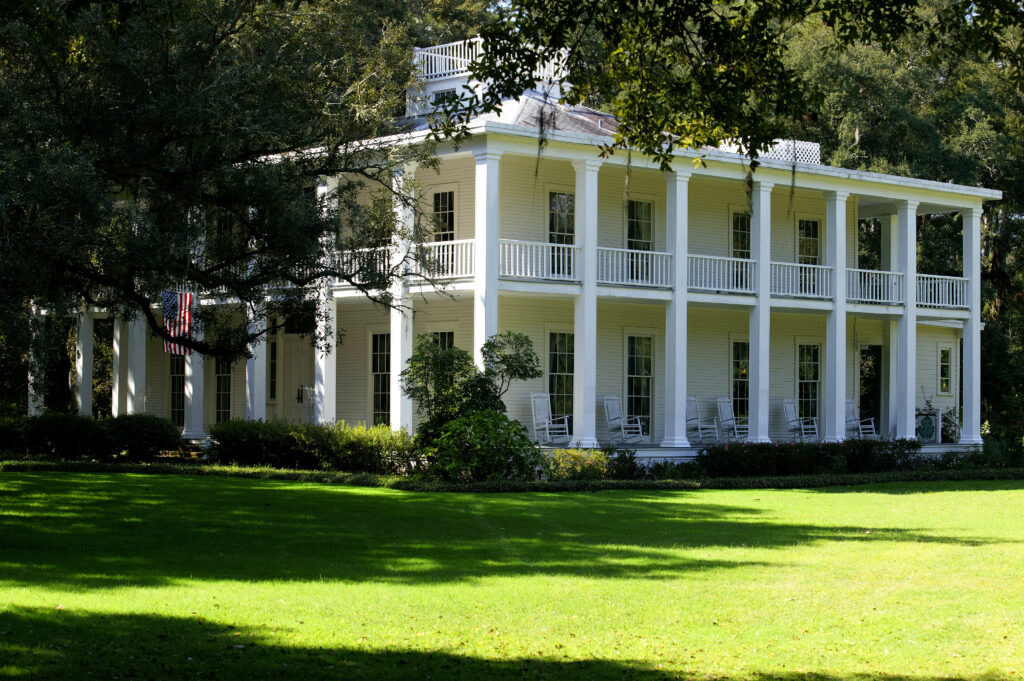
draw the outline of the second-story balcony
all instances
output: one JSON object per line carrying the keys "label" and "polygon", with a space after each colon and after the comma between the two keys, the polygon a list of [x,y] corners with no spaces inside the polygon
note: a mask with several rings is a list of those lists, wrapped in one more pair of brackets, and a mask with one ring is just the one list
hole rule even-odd
{"label": "second-story balcony", "polygon": [[793,263],[771,262],[770,267],[770,294],[784,297],[826,299],[833,297],[832,274],[832,268],[825,266]]}

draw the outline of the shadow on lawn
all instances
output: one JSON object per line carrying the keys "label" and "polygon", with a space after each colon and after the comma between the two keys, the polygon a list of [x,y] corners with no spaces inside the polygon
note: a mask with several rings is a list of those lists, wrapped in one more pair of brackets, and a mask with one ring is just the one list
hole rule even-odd
{"label": "shadow on lawn", "polygon": [[[446,651],[388,650],[285,646],[267,639],[258,632],[192,619],[146,615],[104,615],[63,610],[17,609],[0,612],[0,679],[58,680],[93,678],[225,679],[244,678],[360,679],[389,680],[457,679],[474,680],[528,679],[665,681],[696,678],[684,667],[674,670],[656,669],[641,661],[588,660],[568,661],[547,657],[495,660],[454,654]],[[799,672],[755,672],[734,676],[713,676],[721,681],[852,681],[880,680],[933,681],[939,677],[892,675],[884,673],[834,675]],[[994,681],[1003,676],[991,673],[968,676],[942,676],[948,681]]]}
{"label": "shadow on lawn", "polygon": [[[412,584],[531,574],[618,578],[668,579],[693,571],[767,564],[750,558],[746,548],[779,548],[817,542],[929,542],[972,546],[996,541],[929,534],[913,529],[779,523],[759,508],[702,503],[708,496],[643,492],[585,494],[471,495],[397,493],[392,491],[220,478],[77,474],[20,474],[0,478],[0,581],[68,588],[97,588],[128,585],[158,585],[186,579],[381,581]],[[737,547],[716,559],[699,558],[694,550],[709,547]]]}

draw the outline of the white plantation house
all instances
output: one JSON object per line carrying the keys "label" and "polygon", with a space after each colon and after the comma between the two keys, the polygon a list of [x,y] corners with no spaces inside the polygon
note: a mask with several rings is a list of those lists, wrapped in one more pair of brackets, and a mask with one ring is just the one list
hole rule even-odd
{"label": "white plantation house", "polygon": [[[407,168],[440,225],[427,249],[440,265],[441,290],[411,271],[398,291],[402,309],[383,308],[343,285],[329,287],[343,341],[334,353],[320,354],[292,328],[268,338],[248,361],[234,364],[166,353],[141,322],[114,324],[114,413],[148,412],[174,419],[188,438],[203,438],[211,422],[234,418],[382,423],[413,429],[415,408],[399,391],[398,377],[420,333],[476,353],[489,336],[507,329],[528,334],[542,360],[544,377],[515,384],[505,398],[509,414],[535,430],[532,394],[547,402],[554,417],[569,416],[571,442],[592,447],[622,435],[609,425],[605,397],[617,398],[627,418],[641,422],[633,446],[647,454],[670,455],[690,451],[698,439],[741,437],[757,442],[794,439],[791,416],[813,420],[818,438],[833,442],[852,435],[848,403],[884,437],[915,437],[921,412],[961,414],[960,445],[980,441],[980,223],[983,201],[1001,198],[999,191],[824,166],[815,144],[786,141],[767,154],[748,185],[746,158],[729,150],[709,149],[679,154],[668,173],[637,156],[598,156],[616,121],[594,110],[550,105],[542,89],[558,88],[555,70],[539,74],[538,90],[506,104],[500,115],[480,117],[459,147],[439,147],[440,169]],[[960,213],[964,224],[962,277],[935,276],[917,270],[916,217],[936,213]],[[417,50],[424,90],[410,95],[409,114],[418,115],[467,81],[466,65],[478,46],[471,42]],[[881,270],[862,269],[857,260],[858,220],[881,221]],[[85,314],[79,339],[78,386],[91,386],[92,316]],[[691,398],[715,431],[699,433],[692,418]],[[730,414],[748,420],[745,433],[724,422]],[[80,409],[91,414],[90,393],[80,392]],[[542,114],[547,145],[538,150]],[[230,304],[205,295],[202,304]],[[926,423],[921,438],[935,437]]]}

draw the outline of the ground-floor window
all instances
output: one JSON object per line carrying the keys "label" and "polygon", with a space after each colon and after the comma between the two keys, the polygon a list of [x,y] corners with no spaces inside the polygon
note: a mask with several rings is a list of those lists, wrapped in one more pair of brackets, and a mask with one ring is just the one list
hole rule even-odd
{"label": "ground-floor window", "polygon": [[572,333],[552,332],[549,336],[548,365],[548,389],[553,416],[568,416],[571,420],[573,409],[574,349],[574,337]]}
{"label": "ground-floor window", "polygon": [[216,389],[215,408],[215,422],[219,423],[231,419],[231,362],[221,359],[217,359],[215,363],[215,385]]}
{"label": "ground-floor window", "polygon": [[391,360],[390,349],[390,333],[378,333],[372,334],[371,343],[371,357],[372,403],[373,407],[372,418],[373,425],[390,424],[390,366]]}
{"label": "ground-floor window", "polygon": [[639,417],[642,425],[642,431],[645,436],[649,435],[651,428],[653,369],[653,338],[649,336],[627,336],[627,383],[626,387],[627,411],[629,417]]}
{"label": "ground-floor window", "polygon": [[170,405],[170,417],[172,422],[180,428],[184,428],[185,412],[185,355],[170,355],[170,382],[171,386]]}
{"label": "ground-floor window", "polygon": [[939,347],[938,377],[938,394],[952,394],[952,347]]}
{"label": "ground-floor window", "polygon": [[734,417],[747,417],[749,413],[749,341],[732,341],[731,368],[731,394],[733,405]]}
{"label": "ground-floor window", "polygon": [[277,341],[270,341],[268,349],[268,399],[275,400],[277,396],[277,382],[278,360],[278,345]]}
{"label": "ground-floor window", "polygon": [[817,418],[818,414],[819,381],[820,377],[820,344],[798,344],[798,368],[797,395],[799,415],[802,418]]}
{"label": "ground-floor window", "polygon": [[440,349],[445,350],[451,349],[455,346],[454,341],[454,331],[446,331],[444,332],[433,332],[434,342],[438,345]]}

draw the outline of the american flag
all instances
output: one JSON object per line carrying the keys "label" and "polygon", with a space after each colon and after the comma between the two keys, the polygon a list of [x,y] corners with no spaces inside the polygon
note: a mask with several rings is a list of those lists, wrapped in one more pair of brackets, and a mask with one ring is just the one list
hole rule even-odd
{"label": "american flag", "polygon": [[[165,328],[172,337],[190,337],[192,328],[192,316],[193,294],[184,292],[162,291],[162,312]],[[164,352],[179,355],[192,355],[192,350],[172,341],[164,340]]]}

